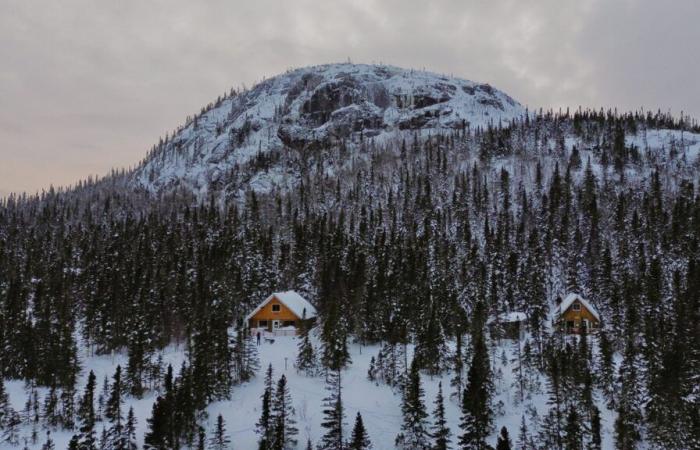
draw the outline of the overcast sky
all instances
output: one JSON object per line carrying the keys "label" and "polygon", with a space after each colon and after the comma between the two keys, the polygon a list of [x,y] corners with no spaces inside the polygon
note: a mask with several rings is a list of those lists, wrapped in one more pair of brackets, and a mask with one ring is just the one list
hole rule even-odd
{"label": "overcast sky", "polygon": [[34,191],[50,185],[66,185],[92,174],[104,175],[111,167],[127,167],[138,162],[157,139],[231,87],[247,86],[292,67],[342,61],[387,63],[410,68],[424,68],[494,85],[530,107],[616,106],[623,110],[643,108],[686,113],[700,119],[700,0],[462,0],[448,1],[224,0],[218,1],[168,0],[154,1],[64,0],[58,1],[0,0],[0,195],[13,191]]}

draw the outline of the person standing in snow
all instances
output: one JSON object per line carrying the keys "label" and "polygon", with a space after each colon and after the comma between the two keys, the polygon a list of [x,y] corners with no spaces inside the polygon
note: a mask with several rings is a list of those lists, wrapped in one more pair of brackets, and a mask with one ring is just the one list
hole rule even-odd
{"label": "person standing in snow", "polygon": [[257,335],[256,336],[257,340],[257,344],[259,347],[261,340],[261,335],[260,331],[257,331]]}

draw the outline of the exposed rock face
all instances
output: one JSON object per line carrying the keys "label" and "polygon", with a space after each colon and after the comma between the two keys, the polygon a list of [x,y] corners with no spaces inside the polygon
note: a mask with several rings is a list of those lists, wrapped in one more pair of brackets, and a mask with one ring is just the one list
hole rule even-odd
{"label": "exposed rock face", "polygon": [[[479,126],[511,120],[524,114],[524,108],[507,95],[487,85],[420,71],[407,70],[389,66],[333,64],[299,69],[261,82],[247,92],[226,99],[182,128],[135,172],[132,178],[135,186],[158,192],[183,183],[194,190],[206,191],[227,173],[249,162],[261,153],[273,151],[312,151],[343,141],[347,146],[366,138],[380,139],[407,131],[436,131]],[[274,180],[255,185],[255,174],[248,174],[253,189],[267,190],[271,184],[284,184],[285,180]]]}

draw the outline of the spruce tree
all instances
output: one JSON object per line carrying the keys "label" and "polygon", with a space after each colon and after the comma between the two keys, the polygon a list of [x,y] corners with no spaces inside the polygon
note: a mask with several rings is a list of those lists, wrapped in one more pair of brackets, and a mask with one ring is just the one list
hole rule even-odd
{"label": "spruce tree", "polygon": [[619,393],[616,410],[617,416],[614,425],[615,442],[617,450],[631,450],[636,448],[641,436],[642,414],[640,406],[641,397],[639,393],[639,385],[640,381],[637,374],[637,351],[631,337],[628,338],[622,363],[619,370]]}
{"label": "spruce tree", "polygon": [[317,448],[319,450],[342,450],[345,448],[344,435],[344,412],[342,400],[342,384],[340,370],[333,371],[329,370],[326,376],[326,386],[327,396],[324,398],[323,409],[324,418],[320,426],[326,430],[320,441]]}
{"label": "spruce tree", "polygon": [[594,406],[591,414],[590,433],[590,441],[588,445],[587,450],[602,450],[601,429],[601,422],[600,413],[598,408]]}
{"label": "spruce tree", "polygon": [[94,372],[90,371],[84,393],[81,399],[78,410],[79,428],[79,438],[81,450],[97,450],[97,438],[95,432],[95,427],[96,417],[94,407],[94,398],[96,383],[96,378]]}
{"label": "spruce tree", "polygon": [[435,407],[433,413],[433,423],[431,431],[432,443],[431,450],[448,450],[450,447],[450,440],[451,432],[447,424],[441,381],[438,386],[438,393],[434,403]]}
{"label": "spruce tree", "polygon": [[497,444],[495,450],[511,450],[512,444],[507,428],[503,426],[500,431],[500,433],[497,439]]}
{"label": "spruce tree", "polygon": [[50,430],[47,430],[46,439],[45,443],[42,446],[42,450],[55,450],[55,445],[51,437],[51,433]]}
{"label": "spruce tree", "polygon": [[133,407],[130,407],[127,416],[126,422],[124,428],[124,437],[122,441],[124,444],[124,450],[138,450],[136,431],[137,420],[134,414]]}
{"label": "spruce tree", "polygon": [[296,437],[298,430],[295,426],[296,422],[294,418],[295,414],[290,393],[287,384],[285,375],[282,375],[278,382],[272,407],[272,414],[274,418],[274,426],[273,433],[272,450],[285,450],[295,447],[297,442]]}
{"label": "spruce tree", "polygon": [[580,418],[575,407],[571,406],[568,413],[565,426],[563,443],[566,450],[583,450],[583,432],[580,421]]}
{"label": "spruce tree", "polygon": [[51,386],[49,391],[44,400],[44,405],[42,414],[45,422],[47,426],[53,428],[57,427],[59,422],[58,399],[55,386]]}
{"label": "spruce tree", "polygon": [[367,379],[372,382],[375,382],[377,377],[377,372],[376,361],[374,356],[372,356],[370,360],[370,361],[367,374]]}
{"label": "spruce tree", "polygon": [[152,408],[151,417],[147,419],[148,429],[144,437],[144,449],[164,449],[166,445],[167,415],[170,413],[166,409],[164,398],[159,396],[153,403]]}
{"label": "spruce tree", "polygon": [[462,398],[463,380],[463,373],[464,359],[462,345],[463,338],[461,333],[458,333],[456,337],[456,350],[453,356],[453,370],[454,374],[450,383],[454,390],[450,398],[456,398],[460,403]]}
{"label": "spruce tree", "polygon": [[210,439],[209,444],[209,450],[229,450],[231,441],[229,437],[226,433],[225,422],[221,414],[217,416],[216,426],[214,432],[214,433]]}
{"label": "spruce tree", "polygon": [[396,439],[396,443],[397,447],[405,450],[421,450],[429,448],[429,434],[427,430],[427,422],[426,420],[428,416],[423,399],[424,393],[421,384],[419,369],[419,362],[415,357],[412,361],[411,368],[406,385],[404,389],[402,408],[403,420],[401,432]]}
{"label": "spruce tree", "polygon": [[127,446],[126,438],[124,434],[123,425],[123,417],[121,408],[123,401],[123,389],[121,375],[121,367],[117,365],[111,386],[111,391],[105,406],[105,418],[109,421],[110,425],[108,432],[108,449],[121,449]]}
{"label": "spruce tree", "polygon": [[315,375],[316,370],[316,357],[313,346],[310,340],[308,331],[306,327],[302,327],[302,332],[298,347],[298,353],[296,363],[297,370],[309,376]]}
{"label": "spruce tree", "polygon": [[487,438],[491,432],[493,420],[493,410],[491,405],[492,385],[489,357],[482,330],[477,329],[474,346],[472,361],[467,377],[467,384],[463,394],[460,427],[463,432],[459,440],[460,448],[464,450],[488,450]]}
{"label": "spruce tree", "polygon": [[362,418],[359,411],[356,416],[355,422],[348,446],[347,445],[348,450],[368,450],[372,448],[371,442],[364,426]]}
{"label": "spruce tree", "polygon": [[265,385],[265,389],[261,398],[262,400],[261,416],[256,424],[256,432],[260,437],[258,441],[259,450],[268,450],[272,448],[274,437],[274,416],[272,412],[272,401],[274,393],[273,388],[273,371],[271,363],[266,372]]}
{"label": "spruce tree", "polygon": [[532,445],[531,438],[529,433],[524,414],[521,417],[521,424],[519,428],[519,431],[517,443],[517,450],[531,450],[534,446]]}

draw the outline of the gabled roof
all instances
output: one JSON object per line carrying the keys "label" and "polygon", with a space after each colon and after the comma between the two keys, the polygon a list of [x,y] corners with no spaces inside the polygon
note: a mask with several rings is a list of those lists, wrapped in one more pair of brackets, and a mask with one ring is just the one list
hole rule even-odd
{"label": "gabled roof", "polygon": [[555,310],[554,313],[555,317],[559,316],[569,309],[570,306],[577,300],[599,321],[601,320],[599,314],[593,305],[585,299],[579,295],[574,293],[569,293],[562,301]]}
{"label": "gabled roof", "polygon": [[276,298],[296,315],[300,318],[304,317],[307,319],[315,318],[317,314],[316,308],[295,291],[286,291],[272,294],[262,302],[250,313],[246,316],[245,320],[248,321],[264,307],[268,303],[274,298]]}

